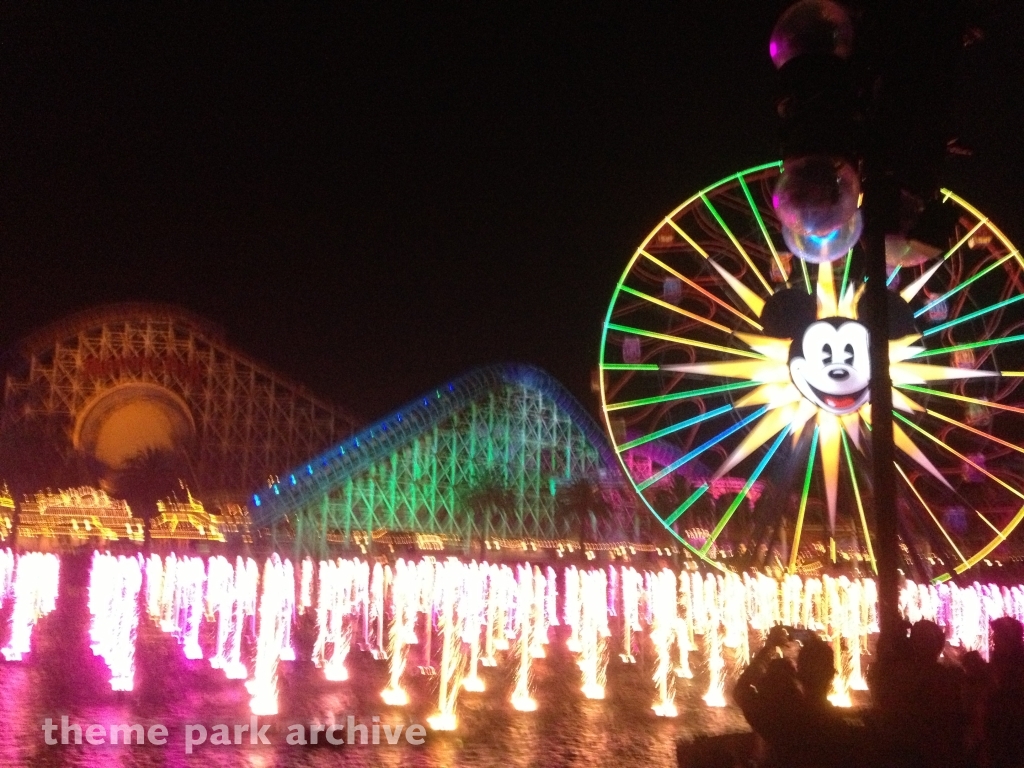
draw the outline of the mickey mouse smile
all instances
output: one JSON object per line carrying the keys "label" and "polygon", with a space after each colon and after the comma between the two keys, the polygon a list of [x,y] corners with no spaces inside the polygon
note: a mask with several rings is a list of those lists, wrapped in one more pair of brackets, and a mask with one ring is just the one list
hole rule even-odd
{"label": "mickey mouse smile", "polygon": [[822,403],[830,410],[837,413],[847,413],[857,409],[867,400],[868,390],[868,386],[858,392],[848,395],[837,395],[824,392],[808,384],[808,388],[816,395],[818,400]]}

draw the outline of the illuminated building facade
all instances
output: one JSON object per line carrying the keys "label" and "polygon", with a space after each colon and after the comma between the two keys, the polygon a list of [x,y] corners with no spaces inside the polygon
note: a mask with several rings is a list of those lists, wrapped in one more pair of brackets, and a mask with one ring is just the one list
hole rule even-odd
{"label": "illuminated building facade", "polygon": [[187,491],[187,500],[183,502],[175,500],[164,500],[157,503],[157,516],[151,521],[150,534],[154,541],[163,539],[178,540],[197,540],[217,542],[226,542],[221,516],[207,512],[202,502],[192,497],[191,493]]}
{"label": "illuminated building facade", "polygon": [[14,500],[5,484],[0,491],[0,541],[6,541],[12,537],[15,512]]}
{"label": "illuminated building facade", "polygon": [[144,525],[141,519],[132,516],[129,505],[124,501],[111,498],[104,490],[88,487],[80,487],[49,493],[40,493],[20,503],[18,533],[19,542],[24,545],[30,543],[42,545],[83,544],[90,542],[102,544],[107,542],[126,541],[141,543],[144,538]]}

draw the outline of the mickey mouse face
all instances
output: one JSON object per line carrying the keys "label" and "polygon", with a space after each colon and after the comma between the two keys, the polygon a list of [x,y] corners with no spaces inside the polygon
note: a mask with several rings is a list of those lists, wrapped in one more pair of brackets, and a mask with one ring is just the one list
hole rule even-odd
{"label": "mickey mouse face", "polygon": [[791,379],[803,396],[821,408],[837,415],[852,413],[869,400],[870,367],[868,356],[868,332],[864,326],[854,321],[842,321],[834,319],[812,322],[803,333],[801,345],[802,356],[792,356],[789,365]]}

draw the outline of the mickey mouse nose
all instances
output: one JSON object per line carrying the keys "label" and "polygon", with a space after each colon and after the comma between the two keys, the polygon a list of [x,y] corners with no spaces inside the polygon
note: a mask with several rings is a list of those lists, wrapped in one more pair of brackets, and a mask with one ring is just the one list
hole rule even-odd
{"label": "mickey mouse nose", "polygon": [[849,378],[850,374],[847,370],[840,368],[835,368],[828,371],[828,376],[832,379],[838,381],[843,381]]}

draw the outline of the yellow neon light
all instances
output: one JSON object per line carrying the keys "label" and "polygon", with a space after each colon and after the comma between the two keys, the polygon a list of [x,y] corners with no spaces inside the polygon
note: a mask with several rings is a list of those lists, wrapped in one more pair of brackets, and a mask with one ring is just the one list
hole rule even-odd
{"label": "yellow neon light", "polygon": [[643,250],[639,250],[639,254],[658,266],[707,298],[746,322],[750,325],[758,330],[764,330],[761,325],[738,309],[708,291],[657,258]]}
{"label": "yellow neon light", "polygon": [[962,563],[966,564],[966,559],[960,550],[946,531],[928,505],[906,475],[901,467],[894,462],[899,473],[938,528],[959,558]]}

